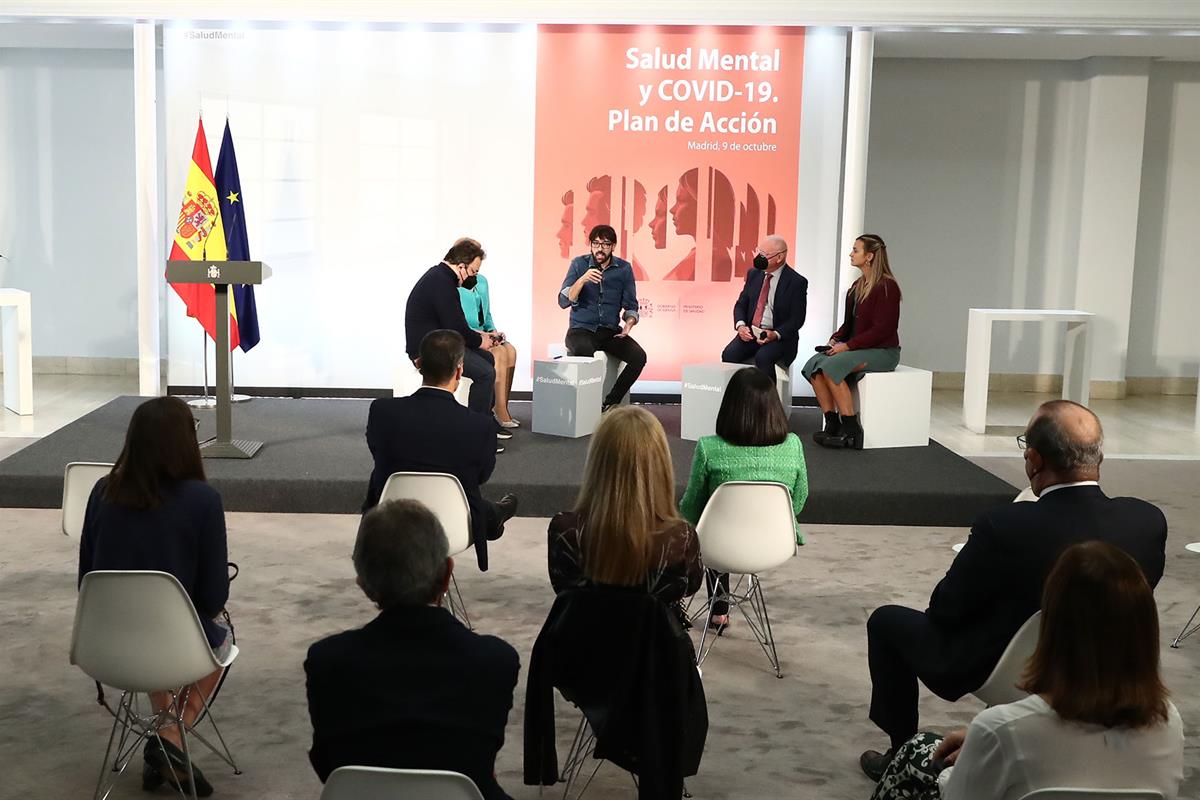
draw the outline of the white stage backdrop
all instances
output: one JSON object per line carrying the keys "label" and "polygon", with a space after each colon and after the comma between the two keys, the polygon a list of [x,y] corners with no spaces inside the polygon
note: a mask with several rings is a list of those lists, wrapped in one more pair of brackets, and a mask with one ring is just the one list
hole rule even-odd
{"label": "white stage backdrop", "polygon": [[[387,389],[404,348],[403,312],[410,286],[459,236],[470,235],[484,243],[495,322],[517,346],[521,356],[514,389],[530,389],[530,367],[536,26],[289,27],[204,29],[170,24],[164,28],[167,242],[172,238],[200,112],[203,116],[214,168],[227,115],[236,147],[252,258],[268,263],[275,273],[257,292],[262,342],[249,353],[235,353],[235,381],[244,386]],[[837,238],[845,52],[845,32],[809,30],[807,34],[795,266],[810,279],[809,311],[796,367],[833,329],[835,267],[842,261]],[[198,385],[203,379],[203,333],[173,292],[167,292],[168,382],[173,385]],[[642,382],[637,390],[678,392],[678,382]]]}

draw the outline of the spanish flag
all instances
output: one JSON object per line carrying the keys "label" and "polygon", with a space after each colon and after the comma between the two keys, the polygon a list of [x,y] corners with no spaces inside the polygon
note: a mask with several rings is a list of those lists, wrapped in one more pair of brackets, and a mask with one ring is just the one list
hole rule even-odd
{"label": "spanish flag", "polygon": [[[170,256],[171,260],[226,260],[226,242],[220,214],[220,206],[214,180],[202,119],[198,126],[182,204]],[[211,284],[170,284],[186,305],[188,315],[196,318],[210,337],[216,340],[215,303],[215,290]],[[236,321],[236,307],[231,302],[230,349],[239,345],[239,333]]]}

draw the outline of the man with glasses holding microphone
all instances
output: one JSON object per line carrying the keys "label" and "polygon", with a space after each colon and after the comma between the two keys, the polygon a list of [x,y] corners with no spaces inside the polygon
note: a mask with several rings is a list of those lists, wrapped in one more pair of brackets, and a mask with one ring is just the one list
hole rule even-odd
{"label": "man with glasses holding microphone", "polygon": [[602,411],[617,404],[628,392],[646,364],[646,351],[629,335],[639,319],[634,274],[630,263],[612,254],[618,237],[611,226],[603,224],[593,227],[589,234],[590,254],[576,257],[571,262],[558,296],[560,308],[570,308],[569,328],[565,338],[568,354],[572,356],[592,356],[597,350],[611,354],[625,363],[608,396],[603,399]]}

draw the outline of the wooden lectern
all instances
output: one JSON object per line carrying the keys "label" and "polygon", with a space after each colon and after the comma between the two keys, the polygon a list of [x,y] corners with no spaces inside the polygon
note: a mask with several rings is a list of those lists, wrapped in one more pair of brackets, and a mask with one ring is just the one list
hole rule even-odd
{"label": "wooden lectern", "polygon": [[258,261],[210,261],[168,260],[166,276],[169,283],[212,284],[215,290],[216,308],[216,410],[217,432],[216,438],[201,445],[201,455],[206,458],[252,458],[262,446],[263,442],[232,439],[230,362],[229,327],[229,284],[262,284],[265,269],[269,276],[270,270]]}

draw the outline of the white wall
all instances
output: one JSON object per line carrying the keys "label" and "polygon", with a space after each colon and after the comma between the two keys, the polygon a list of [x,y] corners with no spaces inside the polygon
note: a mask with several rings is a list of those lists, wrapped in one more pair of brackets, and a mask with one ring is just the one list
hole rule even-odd
{"label": "white wall", "polygon": [[1200,335],[1195,321],[1200,303],[1200,118],[1200,63],[1167,62],[1151,66],[1139,219],[1127,366],[1131,376],[1195,378],[1200,364]]}
{"label": "white wall", "polygon": [[[866,227],[887,241],[889,257],[903,291],[901,334],[904,363],[942,371],[963,371],[968,307],[1071,307],[1074,295],[1078,187],[1081,101],[1075,64],[1068,62],[877,59],[873,85]],[[1035,326],[998,326],[991,359],[994,372],[1052,372],[1061,367],[1060,332]]]}
{"label": "white wall", "polygon": [[[1088,116],[1084,63],[1067,61],[908,59],[876,59],[873,88],[866,228],[884,237],[905,296],[901,327],[904,362],[941,371],[962,372],[968,307],[1073,307],[1076,283],[1088,276],[1077,264],[1083,137]],[[1200,179],[1200,64],[1163,62],[1152,65],[1148,105],[1127,376],[1196,376],[1198,346],[1188,315],[1194,313],[1198,267],[1190,245],[1200,213],[1200,199],[1194,189]],[[1049,326],[997,325],[991,366],[995,372],[1052,373],[1061,370],[1061,331]]]}
{"label": "white wall", "polygon": [[132,51],[120,49],[0,48],[0,254],[0,285],[32,292],[34,356],[134,357],[137,352],[135,255]]}

